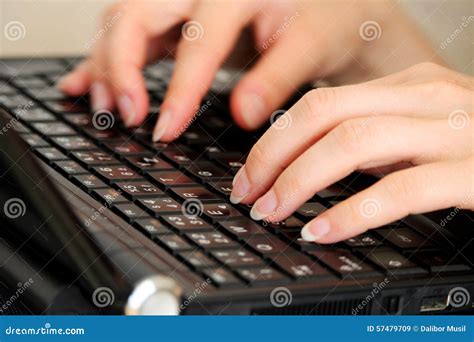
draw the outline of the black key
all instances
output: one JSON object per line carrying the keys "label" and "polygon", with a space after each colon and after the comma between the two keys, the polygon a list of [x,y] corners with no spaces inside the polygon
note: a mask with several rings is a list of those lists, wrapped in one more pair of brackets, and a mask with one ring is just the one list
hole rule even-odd
{"label": "black key", "polygon": [[27,144],[31,147],[36,147],[34,148],[41,147],[45,147],[49,146],[49,142],[48,144],[43,138],[42,139],[39,135],[31,133],[32,134],[22,134],[22,137]]}
{"label": "black key", "polygon": [[22,76],[38,74],[63,73],[65,66],[60,60],[54,59],[42,59],[44,58],[33,59],[27,58],[29,59],[20,59],[16,60],[14,59],[5,61],[0,64],[0,74],[11,77],[20,75]]}
{"label": "black key", "polygon": [[142,146],[132,141],[111,141],[105,143],[104,142],[105,146],[120,156],[128,156],[147,153],[148,151]]}
{"label": "black key", "polygon": [[241,154],[237,153],[232,153],[223,152],[219,153],[213,153],[212,155],[212,159],[215,159],[217,163],[230,173],[230,174],[235,175],[240,168],[242,167],[245,162],[245,159]]}
{"label": "black key", "polygon": [[58,145],[62,148],[66,150],[76,151],[83,150],[89,150],[94,149],[97,147],[95,145],[86,139],[82,137],[76,136],[70,136],[64,137],[60,136],[62,137],[53,137],[52,140]]}
{"label": "black key", "polygon": [[21,108],[17,108],[12,111],[15,115],[16,116],[21,119],[28,122],[35,122],[54,121],[56,120],[55,116],[49,112],[42,108],[37,107],[29,108],[23,108],[19,107]]}
{"label": "black key", "polygon": [[202,248],[207,249],[216,249],[231,248],[235,248],[239,247],[239,245],[226,236],[218,232],[204,232],[200,233],[188,233],[187,236],[197,244],[201,246]]}
{"label": "black key", "polygon": [[365,233],[346,240],[343,242],[350,247],[373,247],[381,245],[381,244],[380,240],[367,234],[368,233]]}
{"label": "black key", "polygon": [[127,167],[123,166],[96,166],[92,168],[110,183],[120,181],[141,180],[142,178],[136,173]]}
{"label": "black key", "polygon": [[17,121],[10,121],[11,124],[13,129],[19,134],[27,133],[31,133],[31,130],[23,124],[21,122]]}
{"label": "black key", "polygon": [[90,175],[81,175],[73,176],[74,181],[89,192],[89,194],[92,190],[102,188],[108,188],[108,186],[97,177],[89,174]]}
{"label": "black key", "polygon": [[407,275],[424,274],[428,272],[423,269],[397,252],[393,250],[385,249],[374,249],[374,250],[363,252],[368,259],[373,262],[386,271],[387,274],[396,276],[401,275]]}
{"label": "black key", "polygon": [[315,202],[310,202],[303,204],[297,211],[298,214],[309,220],[313,218],[318,216],[327,209],[327,208],[322,205],[322,204]]}
{"label": "black key", "polygon": [[232,177],[221,169],[217,167],[213,164],[206,162],[201,162],[199,163],[194,163],[186,166],[186,170],[199,179],[203,182],[222,180],[231,179]]}
{"label": "black key", "polygon": [[253,221],[245,217],[242,217],[231,220],[233,221],[222,221],[218,224],[227,231],[237,238],[246,237],[269,233],[265,229]]}
{"label": "black key", "polygon": [[211,252],[212,256],[213,256],[221,262],[232,268],[247,267],[258,267],[265,266],[264,261],[257,256],[248,251],[241,249],[235,249],[230,250],[216,250]]}
{"label": "black key", "polygon": [[184,165],[188,165],[192,163],[197,160],[198,160],[199,156],[199,154],[192,152],[185,151],[185,152],[178,150],[171,149],[167,149],[161,153],[165,156],[165,157],[176,165],[180,166]]}
{"label": "black key", "polygon": [[150,216],[144,211],[134,204],[132,203],[126,203],[124,204],[118,204],[114,205],[114,208],[119,214],[121,216],[127,221],[130,223],[134,222],[136,220],[142,218],[146,218]]}
{"label": "black key", "polygon": [[296,254],[290,253],[277,256],[271,259],[275,264],[289,274],[294,278],[301,280],[311,279],[318,278],[318,279],[331,278],[332,276],[329,272],[315,261],[308,257],[300,253]]}
{"label": "black key", "polygon": [[221,194],[227,197],[229,197],[231,192],[232,192],[232,182],[230,181],[220,181],[215,183],[211,182],[209,184],[212,188]]}
{"label": "black key", "polygon": [[[18,87],[23,88],[41,88],[48,87],[50,82],[45,79],[38,76],[32,76],[30,77],[20,77],[22,78],[17,77],[13,80],[15,85]],[[1,90],[1,86],[0,84],[0,88]]]}
{"label": "black key", "polygon": [[372,268],[372,267],[362,261],[347,251],[341,250],[335,249],[337,250],[317,251],[309,253],[314,255],[321,261],[328,266],[342,277],[350,275],[350,277],[365,277],[381,275]]}
{"label": "black key", "polygon": [[163,235],[155,238],[155,240],[159,241],[174,252],[178,252],[195,250],[196,248],[192,246],[187,242],[177,235]]}
{"label": "black key", "polygon": [[303,251],[312,251],[331,248],[330,247],[330,245],[323,245],[313,242],[309,242],[304,240],[301,236],[301,235],[300,231],[289,231],[287,232],[281,232],[282,236],[297,248]]}
{"label": "black key", "polygon": [[155,156],[149,155],[151,156],[135,156],[127,157],[126,160],[131,163],[134,167],[138,169],[141,174],[153,171],[172,170],[173,168],[171,165],[162,159]]}
{"label": "black key", "polygon": [[109,154],[105,152],[98,150],[90,151],[73,152],[72,155],[77,159],[88,167],[97,166],[102,166],[121,165],[121,163],[116,159]]}
{"label": "black key", "polygon": [[12,95],[18,92],[16,89],[6,83],[5,83],[2,81],[0,81],[0,95]]}
{"label": "black key", "polygon": [[163,192],[155,186],[148,182],[143,180],[144,181],[124,182],[119,182],[115,184],[123,191],[121,192],[126,194],[134,200],[145,197],[157,197],[164,196]]}
{"label": "black key", "polygon": [[59,168],[62,174],[68,177],[70,177],[76,175],[85,174],[89,174],[89,172],[77,163],[73,161],[58,161],[54,163],[55,166]]}
{"label": "black key", "polygon": [[304,223],[300,220],[294,217],[295,216],[290,216],[290,217],[282,221],[278,222],[271,222],[263,221],[263,225],[267,227],[269,227],[277,231],[300,231],[304,225]]}
{"label": "black key", "polygon": [[41,157],[50,162],[55,161],[64,160],[68,160],[68,158],[61,152],[58,149],[50,147],[52,148],[39,148],[35,150],[40,154]]}
{"label": "black key", "polygon": [[[242,214],[230,205],[226,203],[217,203],[215,204],[204,204],[203,207],[202,214],[208,218],[213,221],[232,220],[243,216]],[[187,207],[183,205],[185,209]]]}
{"label": "black key", "polygon": [[59,101],[47,101],[43,103],[54,112],[63,113],[89,113],[90,109],[84,103],[75,101],[73,100],[63,100]]}
{"label": "black key", "polygon": [[50,88],[30,88],[27,90],[29,94],[36,98],[44,101],[48,101],[52,100],[54,101],[67,99],[68,97],[67,95],[53,87],[48,87]]}
{"label": "black key", "polygon": [[191,252],[186,252],[180,253],[180,256],[193,266],[195,268],[200,269],[205,268],[216,267],[218,266],[217,262],[213,260],[208,257],[203,253],[200,251],[193,251]]}
{"label": "black key", "polygon": [[194,199],[198,200],[202,202],[217,201],[221,199],[219,197],[203,187],[195,186],[197,187],[175,187],[171,188],[171,191],[184,201],[190,199]]}
{"label": "black key", "polygon": [[431,273],[454,272],[459,272],[472,270],[467,264],[456,257],[446,254],[441,251],[423,251],[417,252],[414,256],[414,260],[418,262],[428,269]]}
{"label": "black key", "polygon": [[150,238],[154,238],[160,235],[163,235],[172,234],[171,230],[163,225],[161,222],[154,218],[143,218],[135,220],[135,226],[143,233]]}
{"label": "black key", "polygon": [[85,128],[84,130],[86,134],[92,138],[97,140],[101,142],[109,140],[123,139],[123,135],[119,132],[116,130],[106,129],[108,130],[99,130],[93,127],[89,127],[91,128]]}
{"label": "black key", "polygon": [[171,186],[182,186],[195,184],[195,182],[188,177],[182,173],[178,171],[164,171],[160,172],[153,172],[149,173],[147,175],[160,184],[163,188],[167,188]]}
{"label": "black key", "polygon": [[178,213],[182,213],[181,205],[173,199],[169,198],[149,198],[145,199],[138,199],[139,206],[140,205],[157,217],[166,214]]}
{"label": "black key", "polygon": [[199,231],[214,231],[215,229],[205,221],[198,217],[189,217],[182,215],[165,215],[167,216],[162,216],[163,220],[164,220],[171,226],[178,230],[183,231],[192,231],[190,232]]}
{"label": "black key", "polygon": [[221,267],[222,268],[211,268],[203,270],[205,276],[211,279],[216,286],[225,288],[228,287],[239,287],[243,285],[243,284],[238,278],[228,271]]}
{"label": "black key", "polygon": [[62,116],[66,121],[67,121],[74,126],[80,126],[89,127],[93,125],[92,120],[92,116],[89,114],[66,114]]}
{"label": "black key", "polygon": [[283,254],[293,252],[295,251],[287,244],[281,240],[273,236],[269,235],[255,235],[257,236],[252,236],[247,239],[246,242],[249,245],[256,251],[260,254],[263,255],[277,254],[281,253]]}
{"label": "black key", "polygon": [[276,283],[280,283],[289,279],[278,271],[274,269],[267,266],[268,267],[263,267],[247,269],[238,269],[237,272],[252,285],[260,285]]}
{"label": "black key", "polygon": [[32,123],[32,126],[41,133],[47,136],[61,136],[76,135],[77,133],[70,127],[63,123],[57,122],[38,122],[36,123]]}
{"label": "black key", "polygon": [[109,207],[110,207],[115,204],[122,203],[131,203],[123,196],[122,196],[120,192],[114,189],[110,188],[106,189],[97,189],[93,191],[93,194],[100,199],[102,203],[104,203]]}
{"label": "black key", "polygon": [[384,239],[382,241],[386,240],[393,244],[397,247],[403,249],[417,249],[430,248],[434,247],[434,243],[430,240],[417,233],[410,229],[405,227],[393,227],[395,228],[378,229],[374,231]]}

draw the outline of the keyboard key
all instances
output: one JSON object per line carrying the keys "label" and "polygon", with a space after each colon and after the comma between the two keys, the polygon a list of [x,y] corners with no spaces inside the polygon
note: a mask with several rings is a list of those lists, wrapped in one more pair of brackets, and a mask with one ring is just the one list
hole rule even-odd
{"label": "keyboard key", "polygon": [[72,150],[76,151],[81,150],[89,150],[94,149],[97,147],[95,145],[86,139],[82,137],[76,136],[70,136],[68,137],[54,137],[52,138],[53,142],[60,146],[62,148],[66,150]]}
{"label": "keyboard key", "polygon": [[143,208],[151,212],[154,216],[158,217],[165,214],[182,213],[181,205],[173,199],[169,198],[149,198],[145,199],[139,199],[138,202]]}
{"label": "keyboard key", "polygon": [[377,229],[376,228],[375,233],[382,237],[382,241],[386,240],[393,244],[397,247],[401,249],[416,249],[431,248],[435,246],[433,242],[419,234],[408,228],[400,227],[393,227],[395,228]]}
{"label": "keyboard key", "polygon": [[297,213],[301,216],[302,216],[308,220],[310,220],[313,218],[318,216],[327,209],[327,208],[320,203],[314,202],[310,202],[303,204],[297,211]]}
{"label": "keyboard key", "polygon": [[239,287],[243,285],[243,284],[238,278],[228,271],[223,268],[211,268],[203,270],[206,277],[210,278],[215,285],[219,287],[225,288],[230,287]]}
{"label": "keyboard key", "polygon": [[160,172],[154,172],[148,173],[148,176],[158,183],[161,187],[165,189],[171,186],[175,187],[176,186],[183,186],[195,184],[195,182],[188,177],[182,173],[178,171],[164,171]]}
{"label": "keyboard key", "polygon": [[417,251],[414,256],[414,260],[418,262],[426,268],[432,273],[453,272],[457,272],[468,271],[472,269],[464,262],[458,258],[447,254],[441,251],[437,250],[438,251]]}
{"label": "keyboard key", "polygon": [[268,234],[268,232],[262,227],[250,219],[245,217],[241,217],[231,220],[233,221],[223,221],[219,222],[219,225],[232,235],[237,238],[249,237],[250,236],[264,234]]}
{"label": "keyboard key", "polygon": [[356,257],[349,252],[337,249],[335,250],[317,251],[309,253],[315,256],[321,261],[328,266],[342,277],[350,276],[351,277],[365,277],[381,275],[373,269],[373,268]]}
{"label": "keyboard key", "polygon": [[211,187],[222,195],[226,197],[229,197],[231,192],[232,192],[232,181],[220,181],[215,183],[211,182],[209,184]]}
{"label": "keyboard key", "polygon": [[202,215],[206,216],[209,219],[213,221],[232,220],[237,218],[242,217],[242,214],[230,205],[226,203],[217,203],[215,204],[204,204],[203,207]]}
{"label": "keyboard key", "polygon": [[157,187],[146,181],[135,181],[133,182],[121,182],[115,183],[122,191],[124,193],[134,200],[145,197],[157,197],[164,196],[164,193],[159,189]]}
{"label": "keyboard key", "polygon": [[231,180],[232,177],[224,171],[213,164],[206,162],[202,162],[198,163],[194,163],[186,166],[186,170],[199,179],[203,182],[213,181],[217,181],[229,179]]}
{"label": "keyboard key", "polygon": [[74,126],[78,126],[89,127],[93,125],[92,120],[92,115],[83,113],[85,114],[66,114],[62,116],[66,121]]}
{"label": "keyboard key", "polygon": [[190,252],[184,252],[180,253],[180,256],[186,261],[191,264],[194,268],[198,269],[207,268],[217,267],[218,266],[217,262],[213,260],[208,257],[203,253],[200,251],[194,251]]}
{"label": "keyboard key", "polygon": [[226,236],[218,232],[203,232],[201,233],[188,233],[187,236],[197,244],[206,250],[211,249],[234,248],[240,247],[239,245]]}
{"label": "keyboard key", "polygon": [[271,222],[263,221],[263,225],[267,227],[271,228],[277,231],[278,232],[283,231],[301,231],[304,225],[304,223],[300,220],[293,216],[290,216],[290,217],[282,221],[278,222]]}
{"label": "keyboard key", "polygon": [[39,122],[35,123],[32,123],[32,126],[37,130],[44,135],[49,136],[61,136],[76,135],[77,133],[70,127],[63,123],[57,122]]}
{"label": "keyboard key", "polygon": [[258,267],[260,268],[242,269],[238,269],[237,272],[252,285],[262,285],[276,283],[280,283],[289,279],[283,275],[283,274],[272,268],[268,267]]}
{"label": "keyboard key", "polygon": [[162,216],[163,220],[168,224],[174,228],[180,231],[192,231],[190,232],[199,231],[214,231],[215,229],[205,221],[198,217],[188,217],[181,215],[166,215]]}
{"label": "keyboard key", "polygon": [[162,152],[163,156],[164,156],[173,163],[178,166],[187,165],[188,165],[199,159],[199,154],[192,152],[186,151],[182,151],[171,149],[168,148]]}
{"label": "keyboard key", "polygon": [[294,254],[290,253],[277,256],[271,259],[276,265],[294,278],[301,280],[309,280],[317,278],[319,279],[330,278],[333,276],[316,261],[300,253]]}
{"label": "keyboard key", "polygon": [[121,163],[116,159],[109,154],[105,152],[98,150],[92,150],[94,151],[89,151],[73,152],[72,155],[74,157],[89,168],[93,166],[102,166],[121,165]]}
{"label": "keyboard key", "polygon": [[67,177],[70,177],[74,175],[87,174],[89,174],[89,172],[77,163],[73,161],[58,161],[53,164],[58,168],[59,168],[60,172]]}
{"label": "keyboard key", "polygon": [[108,188],[108,186],[97,177],[89,174],[90,175],[79,175],[73,176],[73,180],[89,193],[93,191],[92,190],[100,188]]}
{"label": "keyboard key", "polygon": [[57,161],[62,160],[68,160],[67,156],[65,155],[57,149],[52,147],[50,148],[40,148],[36,149],[37,153],[44,159],[49,162]]}
{"label": "keyboard key", "polygon": [[196,248],[192,246],[187,242],[177,235],[162,235],[164,236],[159,236],[155,238],[156,240],[161,242],[162,243],[168,248],[175,252],[179,252],[186,251],[195,250]]}
{"label": "keyboard key", "polygon": [[127,157],[126,160],[132,164],[135,168],[139,170],[139,173],[146,173],[152,171],[172,170],[173,168],[171,165],[162,159],[155,156],[149,155],[151,156],[135,156]]}
{"label": "keyboard key", "polygon": [[220,198],[203,187],[195,186],[197,187],[174,187],[170,190],[176,195],[183,201],[190,199],[196,199],[202,202],[218,201]]}
{"label": "keyboard key", "polygon": [[37,148],[40,147],[45,147],[49,146],[49,142],[48,144],[43,138],[42,139],[39,135],[30,133],[31,134],[22,134],[22,137],[25,142],[31,147]]}
{"label": "keyboard key", "polygon": [[236,174],[238,170],[242,167],[245,162],[245,157],[244,157],[239,153],[235,153],[219,152],[221,153],[216,153],[212,154],[212,159],[214,160],[221,166],[231,174],[234,175]]}
{"label": "keyboard key", "polygon": [[134,222],[136,220],[142,218],[146,218],[150,216],[144,211],[134,204],[132,203],[126,203],[124,204],[118,204],[114,205],[114,208],[119,214],[121,216],[127,221],[130,223]]}
{"label": "keyboard key", "polygon": [[164,226],[161,222],[154,218],[141,218],[136,220],[135,221],[135,226],[143,233],[148,237],[152,239],[158,236],[159,235],[163,235],[172,234],[172,231],[168,228]]}
{"label": "keyboard key", "polygon": [[283,254],[292,252],[296,251],[290,247],[284,242],[276,237],[269,235],[255,235],[257,236],[252,236],[248,238],[245,242],[256,251],[260,254],[265,256],[266,255],[277,254],[281,253]]}
{"label": "keyboard key", "polygon": [[378,239],[369,235],[366,233],[354,237],[346,240],[343,242],[350,247],[373,247],[381,245],[381,241]]}
{"label": "keyboard key", "polygon": [[120,156],[128,156],[147,153],[148,151],[142,146],[132,141],[112,141],[104,143],[105,146],[110,149],[114,153]]}
{"label": "keyboard key", "polygon": [[116,190],[111,188],[106,188],[108,189],[97,189],[93,191],[93,195],[100,199],[103,204],[105,203],[108,207],[110,207],[115,204],[122,203],[131,203],[123,196],[122,196],[120,192]]}
{"label": "keyboard key", "polygon": [[394,250],[384,249],[375,249],[363,252],[368,259],[383,269],[384,269],[387,274],[396,276],[403,275],[409,275],[424,274],[428,272],[411,261],[407,259],[402,255]]}
{"label": "keyboard key", "polygon": [[301,235],[300,231],[289,231],[287,232],[283,232],[281,233],[284,238],[290,243],[294,245],[297,249],[308,252],[308,251],[312,251],[331,248],[331,245],[324,245],[313,242],[309,242],[304,240],[301,236]]}
{"label": "keyboard key", "polygon": [[33,122],[56,121],[56,117],[54,115],[42,108],[36,107],[28,108],[24,108],[18,107],[20,108],[15,108],[12,112],[23,121],[32,122]]}
{"label": "keyboard key", "polygon": [[80,102],[72,100],[61,100],[59,101],[45,101],[44,104],[54,112],[63,113],[87,113],[90,111],[88,107],[82,102]]}
{"label": "keyboard key", "polygon": [[120,181],[141,180],[142,178],[136,173],[127,167],[123,166],[96,166],[92,168],[101,176],[106,179],[110,183]]}
{"label": "keyboard key", "polygon": [[231,250],[219,250],[211,251],[212,256],[228,266],[233,268],[246,267],[258,267],[265,266],[264,261],[257,256],[248,251],[241,249],[233,249]]}

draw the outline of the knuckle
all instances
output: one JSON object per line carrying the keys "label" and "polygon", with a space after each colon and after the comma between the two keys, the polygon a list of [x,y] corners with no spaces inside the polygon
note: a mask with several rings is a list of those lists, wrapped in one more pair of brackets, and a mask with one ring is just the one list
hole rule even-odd
{"label": "knuckle", "polygon": [[353,153],[359,150],[361,145],[364,133],[363,128],[358,120],[347,120],[338,125],[335,129],[330,132],[331,138],[333,138],[337,146],[341,148],[345,152],[349,153]]}
{"label": "knuckle", "polygon": [[272,164],[271,155],[263,145],[262,141],[258,141],[252,148],[249,154],[245,164],[248,171],[248,176],[251,180],[251,175],[256,171],[266,169]]}
{"label": "knuckle", "polygon": [[386,194],[386,198],[391,198],[402,209],[407,209],[411,201],[415,196],[415,194],[419,193],[420,182],[416,181],[415,177],[407,177],[402,175],[402,173],[395,173],[385,177],[380,181],[382,190]]}
{"label": "knuckle", "polygon": [[438,64],[433,62],[423,62],[413,66],[413,68],[420,69],[420,68],[425,70],[433,72],[438,71],[445,70],[445,68]]}
{"label": "knuckle", "polygon": [[465,98],[472,99],[472,90],[468,88],[467,84],[453,78],[451,79],[447,79],[431,81],[423,84],[421,87],[426,96],[431,97],[439,97],[442,93],[447,99],[460,98]]}
{"label": "knuckle", "polygon": [[311,90],[304,95],[301,100],[303,107],[301,113],[307,121],[312,122],[326,113],[330,113],[335,103],[335,92],[333,88],[320,88]]}

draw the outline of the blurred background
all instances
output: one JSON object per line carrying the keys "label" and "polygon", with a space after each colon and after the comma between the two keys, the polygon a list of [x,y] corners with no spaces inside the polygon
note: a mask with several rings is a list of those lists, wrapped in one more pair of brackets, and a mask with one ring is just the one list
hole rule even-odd
{"label": "blurred background", "polygon": [[[12,56],[67,55],[86,54],[91,41],[98,30],[98,19],[103,8],[114,1],[110,0],[0,0],[0,27],[3,31],[0,37],[0,57]],[[433,45],[452,67],[460,71],[474,75],[474,0],[399,0],[406,10],[426,33],[431,40]],[[6,39],[5,29],[10,22],[20,23],[24,28],[24,34],[17,40]]]}

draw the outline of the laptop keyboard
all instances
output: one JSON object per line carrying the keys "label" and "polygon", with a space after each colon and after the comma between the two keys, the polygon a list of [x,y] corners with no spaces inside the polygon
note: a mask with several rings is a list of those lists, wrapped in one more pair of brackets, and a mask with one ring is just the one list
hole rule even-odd
{"label": "laptop keyboard", "polygon": [[286,220],[278,223],[256,222],[250,219],[248,205],[231,205],[228,200],[234,175],[245,161],[246,155],[240,146],[251,147],[252,139],[245,145],[243,133],[226,121],[221,113],[227,113],[225,97],[212,92],[206,98],[212,105],[196,119],[177,141],[169,144],[151,143],[151,133],[171,71],[171,64],[162,63],[145,71],[151,102],[150,116],[143,126],[128,132],[117,118],[112,126],[100,127],[94,120],[86,99],[68,98],[54,88],[54,82],[65,70],[66,60],[54,60],[47,68],[35,67],[35,62],[0,82],[0,103],[15,119],[10,122],[38,157],[84,191],[189,267],[195,274],[211,279],[216,287],[274,286],[291,282],[327,280],[339,281],[344,279],[418,277],[441,272],[467,272],[471,270],[467,262],[446,252],[446,241],[436,234],[427,235],[400,221],[331,246],[305,242],[299,237],[303,224],[355,192],[349,182],[338,183],[318,193]]}

